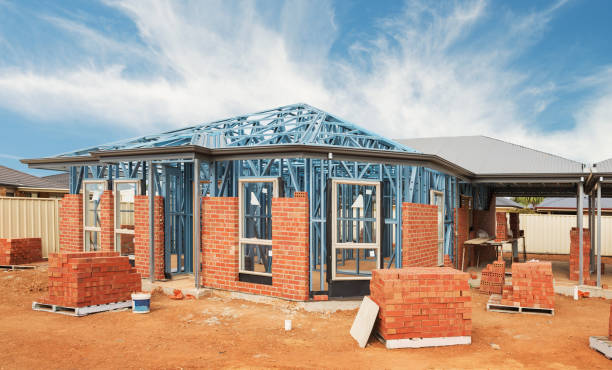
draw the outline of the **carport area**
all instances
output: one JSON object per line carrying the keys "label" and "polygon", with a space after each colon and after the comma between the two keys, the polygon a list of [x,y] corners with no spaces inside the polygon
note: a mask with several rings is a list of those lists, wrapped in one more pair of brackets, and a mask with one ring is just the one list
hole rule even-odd
{"label": "carport area", "polygon": [[[569,256],[563,260],[558,260],[553,263],[556,282],[582,285],[587,284],[601,287],[609,284],[602,265],[601,244],[601,198],[612,196],[612,160],[605,161],[591,167],[575,161],[484,136],[427,138],[399,140],[404,144],[428,154],[436,155],[449,160],[475,174],[469,179],[472,186],[487,189],[482,193],[488,195],[489,215],[483,216],[491,221],[484,223],[489,239],[496,238],[488,244],[507,244],[519,239],[517,233],[505,233],[505,229],[512,229],[512,220],[510,227],[502,224],[491,209],[495,203],[495,197],[561,197],[576,199],[576,212],[575,235],[561,235],[557,237],[571,239]],[[480,220],[484,217],[470,210],[468,214],[468,240],[473,240],[474,235],[483,224]],[[530,245],[526,244],[525,255],[522,246],[517,241],[511,258],[506,257],[507,262],[522,260],[530,254]],[[479,266],[471,266],[467,270],[476,272],[481,270],[485,263],[481,260]],[[495,254],[485,254],[485,259],[493,259]],[[548,259],[547,254],[539,254],[537,258]],[[460,240],[458,244],[459,249],[466,240]],[[583,222],[583,213],[587,216],[587,222]],[[461,224],[457,231],[461,237]],[[569,274],[572,268],[576,274]],[[520,225],[514,225],[517,229],[521,229]]]}

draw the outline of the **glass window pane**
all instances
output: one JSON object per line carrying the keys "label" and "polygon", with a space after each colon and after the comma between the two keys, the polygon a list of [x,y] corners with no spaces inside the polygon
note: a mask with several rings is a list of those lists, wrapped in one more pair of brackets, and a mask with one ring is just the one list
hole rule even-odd
{"label": "glass window pane", "polygon": [[134,234],[124,234],[116,233],[116,246],[117,246],[116,250],[119,251],[122,256],[133,255],[135,254],[134,249]]}
{"label": "glass window pane", "polygon": [[101,233],[97,231],[86,231],[85,234],[85,246],[86,250],[91,251],[99,251],[101,248]]}
{"label": "glass window pane", "polygon": [[85,226],[94,227],[100,227],[100,210],[99,206],[100,198],[104,190],[104,183],[86,183],[84,191],[85,201]]}
{"label": "glass window pane", "polygon": [[133,182],[122,182],[120,183],[116,183],[115,188],[115,196],[117,197],[118,207],[118,211],[116,215],[117,219],[116,223],[118,228],[123,229],[134,230],[134,198],[137,193],[137,184]]}
{"label": "glass window pane", "polygon": [[366,277],[371,277],[371,271],[377,268],[377,249],[336,248],[336,277],[343,278]]}
{"label": "glass window pane", "polygon": [[243,217],[242,238],[252,238],[268,240],[272,240],[272,216],[271,211],[273,192],[273,182],[244,182],[242,193]]}
{"label": "glass window pane", "polygon": [[263,273],[272,273],[272,246],[268,245],[246,244],[241,244],[242,268],[243,271],[247,271]]}
{"label": "glass window pane", "polygon": [[376,243],[377,214],[376,193],[376,185],[344,184],[337,184],[337,225],[337,243]]}

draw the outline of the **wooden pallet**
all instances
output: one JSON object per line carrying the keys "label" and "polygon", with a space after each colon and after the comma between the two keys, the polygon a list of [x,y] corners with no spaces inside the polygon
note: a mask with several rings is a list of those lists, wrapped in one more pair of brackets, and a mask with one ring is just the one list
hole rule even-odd
{"label": "wooden pallet", "polygon": [[36,311],[40,311],[56,313],[72,316],[85,316],[90,314],[121,309],[132,307],[132,300],[124,301],[106,304],[81,307],[71,307],[35,302],[32,303],[32,309]]}
{"label": "wooden pallet", "polygon": [[515,306],[505,305],[501,304],[501,295],[497,294],[492,294],[489,299],[486,306],[487,311],[495,312],[510,313],[517,313],[536,314],[554,316],[554,309],[548,308],[525,307],[519,306]]}
{"label": "wooden pallet", "polygon": [[36,269],[36,266],[32,265],[0,265],[0,269],[15,270]]}
{"label": "wooden pallet", "polygon": [[590,348],[591,348],[603,354],[608,359],[612,360],[612,341],[610,341],[608,337],[602,336],[590,336],[589,341]]}

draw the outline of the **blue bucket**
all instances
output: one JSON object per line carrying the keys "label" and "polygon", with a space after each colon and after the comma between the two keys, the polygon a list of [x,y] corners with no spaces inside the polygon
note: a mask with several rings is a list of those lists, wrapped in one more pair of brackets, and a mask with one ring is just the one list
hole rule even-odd
{"label": "blue bucket", "polygon": [[150,313],[150,303],[151,293],[134,293],[131,295],[132,299],[132,313]]}

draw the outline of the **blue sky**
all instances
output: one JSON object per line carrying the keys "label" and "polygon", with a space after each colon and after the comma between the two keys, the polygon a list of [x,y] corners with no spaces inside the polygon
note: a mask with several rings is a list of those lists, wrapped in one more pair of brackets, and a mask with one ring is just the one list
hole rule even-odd
{"label": "blue sky", "polygon": [[278,1],[235,2],[231,1],[26,1],[0,0],[0,164],[25,169],[16,159],[47,156],[123,138],[162,131],[297,102],[306,102],[391,138],[484,134],[585,162],[599,161],[612,156],[612,21],[612,2],[603,0],[533,1]]}

